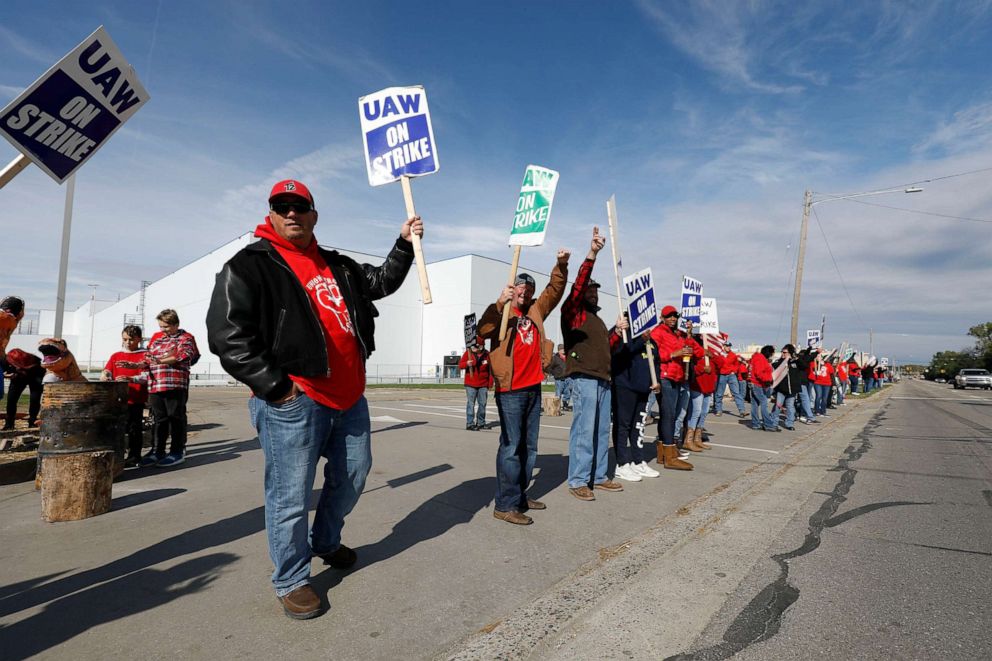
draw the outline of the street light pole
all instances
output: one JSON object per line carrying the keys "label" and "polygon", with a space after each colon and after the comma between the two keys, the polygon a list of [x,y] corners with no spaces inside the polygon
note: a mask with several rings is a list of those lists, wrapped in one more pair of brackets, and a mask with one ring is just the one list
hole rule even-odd
{"label": "street light pole", "polygon": [[87,284],[88,287],[92,288],[90,309],[91,319],[91,324],[89,344],[89,354],[87,364],[87,370],[88,372],[92,371],[93,339],[95,328],[95,294],[99,284]]}
{"label": "street light pole", "polygon": [[823,194],[821,199],[813,200],[813,191],[805,190],[800,240],[798,252],[792,311],[790,339],[791,344],[797,346],[799,311],[809,215],[813,206],[820,203],[833,201],[898,192],[909,193],[923,192],[922,188],[914,186],[903,188],[895,188],[840,195]]}

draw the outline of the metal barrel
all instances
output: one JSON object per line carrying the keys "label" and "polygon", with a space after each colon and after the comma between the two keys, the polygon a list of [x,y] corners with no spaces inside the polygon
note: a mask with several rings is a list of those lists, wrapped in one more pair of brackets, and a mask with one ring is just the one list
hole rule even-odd
{"label": "metal barrel", "polygon": [[124,382],[57,382],[44,384],[38,456],[82,453],[103,450],[114,450],[117,462],[122,468],[126,446],[125,438],[128,390],[128,384]]}

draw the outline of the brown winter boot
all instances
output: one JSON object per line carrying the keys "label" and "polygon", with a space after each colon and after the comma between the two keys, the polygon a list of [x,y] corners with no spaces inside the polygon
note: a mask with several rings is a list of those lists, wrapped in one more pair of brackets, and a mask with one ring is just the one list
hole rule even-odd
{"label": "brown winter boot", "polygon": [[664,463],[664,458],[663,445],[660,439],[656,442],[657,464],[662,466]]}
{"label": "brown winter boot", "polygon": [[693,465],[678,458],[678,453],[677,446],[673,445],[658,445],[662,448],[664,463],[664,468],[674,470],[682,470],[684,471],[693,470]]}
{"label": "brown winter boot", "polygon": [[696,428],[696,441],[697,445],[705,450],[711,449],[713,447],[704,441],[704,433],[702,428]]}
{"label": "brown winter boot", "polygon": [[691,428],[686,430],[684,444],[683,442],[683,447],[691,452],[703,452],[703,448],[698,445],[696,441],[696,435],[697,429]]}

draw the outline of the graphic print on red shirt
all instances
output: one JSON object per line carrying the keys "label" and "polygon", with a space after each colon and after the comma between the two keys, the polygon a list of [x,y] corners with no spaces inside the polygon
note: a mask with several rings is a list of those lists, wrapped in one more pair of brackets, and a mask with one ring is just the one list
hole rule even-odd
{"label": "graphic print on red shirt", "polygon": [[512,349],[513,365],[513,371],[510,390],[517,390],[539,384],[543,379],[540,337],[536,326],[530,318],[523,314],[520,310],[513,308],[512,313],[516,318]]}
{"label": "graphic print on red shirt", "polygon": [[[111,355],[104,368],[111,373],[113,380],[121,376],[132,377],[139,376],[145,372],[143,368],[137,368],[125,367],[117,364],[122,362],[143,363],[146,359],[146,350],[139,350],[134,352],[118,351]],[[128,404],[144,404],[148,398],[147,382],[128,382]]]}

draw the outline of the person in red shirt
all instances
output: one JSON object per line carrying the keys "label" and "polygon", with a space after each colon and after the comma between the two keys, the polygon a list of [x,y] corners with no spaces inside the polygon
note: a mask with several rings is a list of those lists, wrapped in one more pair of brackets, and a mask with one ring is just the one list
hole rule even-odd
{"label": "person in red shirt", "polygon": [[[336,569],[348,569],[358,560],[356,551],[340,543],[345,519],[359,500],[372,464],[369,406],[365,398],[365,362],[375,349],[375,302],[399,290],[414,260],[413,236],[423,236],[423,221],[417,216],[406,218],[386,258],[379,265],[363,264],[336,251],[320,247],[313,231],[318,219],[313,196],[304,183],[289,179],[275,183],[268,196],[268,214],[254,232],[259,240],[244,247],[224,264],[217,276],[206,319],[210,347],[228,373],[252,389],[247,405],[264,454],[265,527],[274,568],[271,583],[287,617],[308,620],[322,614],[321,600],[310,584],[311,560],[317,557]],[[307,524],[317,468],[323,458],[323,482],[312,525]]]}
{"label": "person in red shirt", "polygon": [[833,367],[824,357],[821,349],[816,358],[815,362],[811,364],[812,375],[811,377],[816,395],[814,409],[814,414],[827,416],[826,410],[827,406],[831,387],[833,383],[833,376],[834,372]]}
{"label": "person in red shirt", "polygon": [[709,410],[710,402],[716,389],[721,370],[725,362],[724,358],[716,354],[710,349],[706,349],[702,360],[695,361],[690,382],[690,401],[687,425],[687,443],[691,441],[697,446],[708,450],[710,445],[704,441],[703,430],[706,416]]}
{"label": "person in red shirt", "polygon": [[744,406],[744,384],[738,379],[738,374],[741,369],[740,358],[732,349],[732,343],[728,341],[723,343],[726,352],[721,365],[716,389],[713,394],[714,406],[714,413],[716,417],[722,416],[724,391],[729,387],[735,404],[742,419],[747,413]]}
{"label": "person in red shirt", "polygon": [[[679,314],[675,307],[668,305],[662,309],[661,314],[663,323],[654,328],[650,335],[658,351],[659,361],[658,367],[661,387],[660,400],[661,417],[658,426],[661,444],[658,448],[658,460],[666,468],[676,470],[692,470],[694,466],[678,457],[678,449],[676,443],[676,423],[681,399],[688,399],[688,388],[686,368],[693,356],[702,357],[702,348],[677,329]],[[692,448],[696,447],[694,443],[686,446]]]}
{"label": "person in red shirt", "polygon": [[145,350],[139,348],[142,338],[142,329],[136,325],[126,325],[122,331],[122,343],[124,350],[116,352],[110,356],[101,375],[101,381],[121,381],[128,382],[128,394],[126,428],[128,443],[128,452],[125,462],[125,468],[136,467],[140,461],[143,442],[144,407],[148,399],[147,379],[144,370],[133,365],[143,363],[145,359]]}
{"label": "person in red shirt", "polygon": [[834,364],[836,379],[838,383],[837,388],[837,405],[845,405],[844,399],[849,380],[847,363],[846,363],[835,357]]}
{"label": "person in red shirt", "polygon": [[777,413],[774,408],[769,406],[769,397],[772,392],[773,378],[773,371],[770,361],[775,352],[774,346],[766,345],[760,351],[753,354],[750,361],[750,380],[752,397],[751,402],[751,429],[772,432],[780,432],[777,419]]}
{"label": "person in red shirt", "polygon": [[467,348],[459,362],[459,368],[465,370],[464,383],[467,398],[466,411],[466,430],[475,431],[486,427],[486,407],[488,396],[488,389],[493,385],[493,378],[489,360],[489,353],[485,350],[482,338],[477,338],[476,342]]}
{"label": "person in red shirt", "polygon": [[862,370],[853,357],[847,364],[847,367],[849,375],[850,387],[850,393],[853,397],[858,395],[858,388]]}
{"label": "person in red shirt", "polygon": [[6,408],[6,415],[3,430],[11,430],[15,428],[15,424],[19,400],[26,387],[29,389],[28,425],[33,428],[38,425],[38,417],[40,412],[42,395],[44,386],[43,382],[46,372],[39,357],[20,349],[14,349],[7,353],[6,361],[0,361],[4,374],[0,374],[0,382],[5,375],[10,379],[10,383]]}

